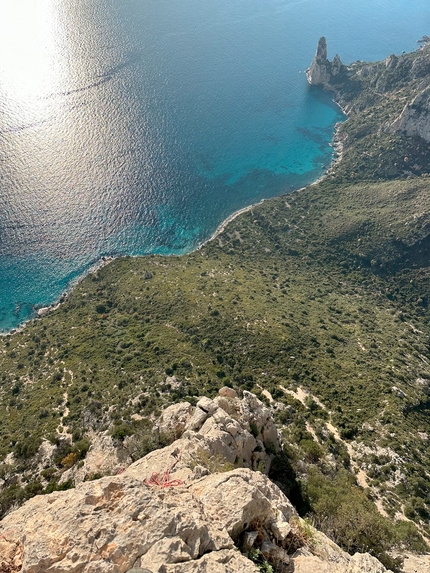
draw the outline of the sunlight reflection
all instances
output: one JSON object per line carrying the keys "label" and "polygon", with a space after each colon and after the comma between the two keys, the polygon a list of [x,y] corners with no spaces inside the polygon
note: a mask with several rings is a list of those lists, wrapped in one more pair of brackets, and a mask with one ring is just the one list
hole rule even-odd
{"label": "sunlight reflection", "polygon": [[8,101],[8,105],[20,109],[21,118],[23,111],[28,112],[32,103],[56,90],[64,81],[63,76],[66,70],[61,66],[58,1],[54,0],[2,0],[0,7],[0,88],[2,94]]}

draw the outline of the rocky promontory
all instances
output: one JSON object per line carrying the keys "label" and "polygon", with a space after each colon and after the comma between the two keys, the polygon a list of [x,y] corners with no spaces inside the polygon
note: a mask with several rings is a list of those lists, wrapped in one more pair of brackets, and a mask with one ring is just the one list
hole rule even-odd
{"label": "rocky promontory", "polygon": [[267,477],[266,471],[281,443],[270,410],[254,395],[248,392],[239,400],[230,389],[221,389],[221,396],[213,400],[202,397],[194,409],[187,403],[172,405],[164,411],[158,423],[165,428],[182,426],[183,436],[166,447],[152,452],[116,475],[80,483],[73,489],[35,497],[5,517],[0,525],[0,573],[124,573],[134,571],[157,573],[248,573],[263,571],[307,573],[383,573],[387,570],[370,554],[348,555],[324,535],[302,520],[283,492]]}
{"label": "rocky promontory", "polygon": [[338,54],[337,53],[331,62],[327,59],[327,43],[325,37],[321,37],[319,40],[316,53],[310,67],[306,72],[308,82],[312,85],[321,85],[328,89],[332,81],[339,73],[344,66],[343,65]]}

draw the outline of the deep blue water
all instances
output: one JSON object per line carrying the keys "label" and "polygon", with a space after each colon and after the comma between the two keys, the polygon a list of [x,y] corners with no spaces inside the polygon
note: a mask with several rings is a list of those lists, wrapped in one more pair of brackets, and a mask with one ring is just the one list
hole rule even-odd
{"label": "deep blue water", "polygon": [[208,238],[224,218],[243,206],[298,188],[318,178],[332,159],[331,141],[334,125],[342,116],[329,97],[317,89],[308,89],[304,72],[313,57],[318,37],[326,35],[332,57],[337,51],[345,63],[358,59],[373,60],[417,48],[417,40],[430,32],[430,5],[428,1],[326,0],[58,0],[3,0],[0,9],[0,330],[13,328],[31,315],[34,304],[49,304],[104,254],[184,253]]}

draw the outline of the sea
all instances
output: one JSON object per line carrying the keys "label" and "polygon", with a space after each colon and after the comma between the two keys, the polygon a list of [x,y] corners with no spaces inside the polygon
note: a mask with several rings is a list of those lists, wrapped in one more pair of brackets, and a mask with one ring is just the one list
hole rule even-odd
{"label": "sea", "polygon": [[8,332],[34,316],[38,306],[50,305],[104,257],[151,254],[175,255],[191,251],[208,239],[224,219],[245,206],[303,187],[322,176],[333,159],[332,139],[335,124],[345,118],[326,92],[307,86],[305,72],[314,55],[319,36],[327,36],[330,58],[338,52],[343,62],[382,59],[392,53],[415,50],[422,35],[430,34],[430,2],[421,0],[158,0],[2,0],[0,6],[0,332]]}

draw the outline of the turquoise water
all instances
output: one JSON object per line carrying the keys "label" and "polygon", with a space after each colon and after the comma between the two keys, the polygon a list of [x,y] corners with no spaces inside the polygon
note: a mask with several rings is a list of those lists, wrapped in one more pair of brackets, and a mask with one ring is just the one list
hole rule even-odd
{"label": "turquoise water", "polygon": [[32,315],[34,305],[50,304],[102,256],[122,254],[181,253],[189,251],[208,238],[223,219],[239,208],[302,186],[318,178],[332,159],[331,141],[334,125],[343,116],[325,93],[308,87],[304,72],[313,57],[318,37],[326,35],[331,57],[337,51],[345,63],[358,59],[373,60],[417,48],[417,40],[430,31],[430,7],[427,2],[327,0],[88,0],[3,0],[0,9],[0,330],[12,329]]}

